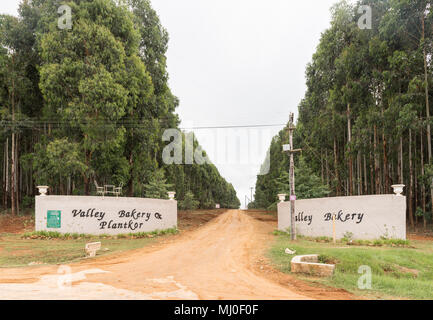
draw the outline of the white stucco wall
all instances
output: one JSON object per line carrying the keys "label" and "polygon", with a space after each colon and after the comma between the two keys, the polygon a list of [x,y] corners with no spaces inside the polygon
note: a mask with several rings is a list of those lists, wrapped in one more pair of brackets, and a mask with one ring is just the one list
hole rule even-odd
{"label": "white stucco wall", "polygon": [[[62,233],[69,233],[92,234],[96,235],[105,234],[123,234],[143,232],[149,232],[157,230],[163,230],[177,227],[177,201],[171,200],[147,199],[140,198],[112,197],[72,196],[37,196],[35,206],[35,223],[36,231],[56,231]],[[60,228],[51,228],[47,227],[47,215],[48,211],[60,211]]]}
{"label": "white stucco wall", "polygon": [[[347,231],[354,234],[354,239],[363,239],[368,240],[375,239],[379,239],[383,236],[398,239],[406,239],[406,197],[391,195],[373,195],[371,196],[339,197],[304,200],[296,200],[295,205],[296,229],[298,234],[306,236],[317,237],[323,236],[332,237],[333,232],[332,221],[332,214],[337,214],[336,225],[336,238],[341,239]],[[278,203],[278,229],[282,231],[287,231],[290,227],[290,202]]]}

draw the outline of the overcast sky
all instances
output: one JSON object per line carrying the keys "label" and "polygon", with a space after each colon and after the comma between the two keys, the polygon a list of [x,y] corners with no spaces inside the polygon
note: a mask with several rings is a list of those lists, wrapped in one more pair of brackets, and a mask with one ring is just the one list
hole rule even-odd
{"label": "overcast sky", "polygon": [[[291,111],[297,113],[297,107],[305,92],[305,68],[314,53],[322,32],[330,25],[330,7],[338,0],[304,0],[300,1],[278,0],[152,0],[153,5],[170,36],[168,55],[168,69],[170,76],[170,86],[173,92],[180,100],[180,106],[177,111],[182,121],[181,127],[213,127],[286,124]],[[272,138],[283,126],[258,129],[234,129],[218,130],[194,130],[199,141],[225,178],[233,184],[243,205],[245,196],[250,194],[250,187],[255,186],[256,177]],[[0,13],[16,14],[19,0],[3,0],[0,5]],[[248,138],[233,140],[229,136],[243,136]],[[233,150],[235,145],[242,145],[241,151]],[[221,142],[224,135],[229,137],[224,139],[225,143]]]}

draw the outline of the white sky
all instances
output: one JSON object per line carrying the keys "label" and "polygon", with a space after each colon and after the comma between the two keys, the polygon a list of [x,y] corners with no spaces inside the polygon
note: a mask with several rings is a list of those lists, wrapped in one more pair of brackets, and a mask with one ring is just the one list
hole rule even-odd
{"label": "white sky", "polygon": [[[153,6],[170,36],[168,55],[168,69],[170,76],[170,86],[173,92],[180,100],[180,106],[177,111],[182,121],[182,127],[203,127],[274,124],[282,124],[287,123],[290,111],[297,113],[297,107],[305,92],[305,68],[314,53],[322,32],[330,25],[330,7],[338,0],[305,0],[301,1],[277,0],[152,0]],[[256,142],[260,152],[248,158],[245,165],[222,164],[215,160],[232,155],[228,149],[215,147],[206,135],[216,131],[195,130],[197,138],[225,178],[235,186],[239,198],[244,206],[245,195],[250,195],[250,187],[255,186],[256,176],[270,144],[270,140],[282,127],[265,128],[262,132],[255,131],[262,139],[250,135],[250,146]],[[3,0],[0,6],[0,13],[16,14],[20,0]]]}

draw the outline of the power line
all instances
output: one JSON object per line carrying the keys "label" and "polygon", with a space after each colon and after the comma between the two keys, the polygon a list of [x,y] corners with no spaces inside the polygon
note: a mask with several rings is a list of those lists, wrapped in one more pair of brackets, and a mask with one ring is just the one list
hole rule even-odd
{"label": "power line", "polygon": [[[65,126],[66,127],[75,127],[81,125],[88,125],[104,127],[105,126],[123,126],[127,128],[141,128],[150,130],[154,130],[154,128],[149,128],[149,124],[141,123],[143,122],[123,121],[114,122],[108,121],[55,121],[29,120],[24,120],[20,121],[0,121],[0,125],[5,128],[7,127],[9,128],[13,127],[18,128],[30,128],[32,127],[39,128],[43,127],[47,125],[55,127]],[[255,124],[253,125],[237,125],[215,126],[181,127],[177,129],[182,130],[199,130],[222,129],[250,128],[262,128],[281,127],[285,127],[287,124]]]}
{"label": "power line", "polygon": [[214,129],[222,129],[241,128],[255,128],[274,127],[283,127],[287,125],[285,124],[267,124],[263,125],[240,125],[220,126],[216,126],[200,127],[196,127],[182,128],[179,129],[183,130],[195,130]]}

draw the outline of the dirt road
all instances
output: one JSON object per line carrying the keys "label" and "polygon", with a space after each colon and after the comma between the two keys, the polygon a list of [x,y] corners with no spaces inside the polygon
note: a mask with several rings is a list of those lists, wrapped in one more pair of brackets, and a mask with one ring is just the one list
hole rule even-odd
{"label": "dirt road", "polygon": [[[271,238],[270,233],[275,226],[271,223],[255,219],[237,210],[232,210],[223,214],[196,230],[185,233],[157,245],[121,254],[84,261],[70,266],[72,275],[61,276],[68,273],[67,266],[58,271],[58,266],[11,269],[0,269],[0,299],[164,299],[309,299],[304,293],[300,284],[289,283],[290,279],[267,266],[263,266],[263,250]],[[304,286],[305,294],[311,297],[319,295],[318,289]],[[348,298],[347,294],[336,291],[336,298]]]}

